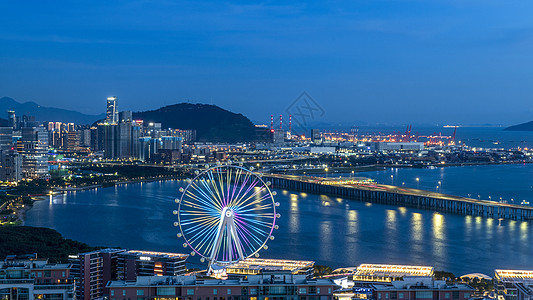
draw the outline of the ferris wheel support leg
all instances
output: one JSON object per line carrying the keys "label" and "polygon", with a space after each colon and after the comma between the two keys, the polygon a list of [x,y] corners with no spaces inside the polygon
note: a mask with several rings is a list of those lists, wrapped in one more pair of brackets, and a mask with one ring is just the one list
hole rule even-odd
{"label": "ferris wheel support leg", "polygon": [[222,231],[225,229],[227,221],[226,218],[226,214],[227,208],[224,208],[222,212],[218,228],[217,233],[215,237],[215,244],[213,248],[212,249],[210,257],[210,264],[211,264],[216,261],[216,257],[218,252],[219,252],[222,241]]}
{"label": "ferris wheel support leg", "polygon": [[237,233],[235,224],[232,215],[231,219],[232,219],[229,225],[229,230],[233,239],[236,249],[237,247],[237,252],[239,256],[239,260],[243,260],[246,258],[245,257],[242,250],[242,245],[241,245],[239,237]]}

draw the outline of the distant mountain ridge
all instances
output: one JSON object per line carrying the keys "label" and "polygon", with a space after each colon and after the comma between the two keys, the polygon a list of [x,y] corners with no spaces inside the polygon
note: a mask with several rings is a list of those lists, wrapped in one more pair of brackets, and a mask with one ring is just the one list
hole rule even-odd
{"label": "distant mountain ridge", "polygon": [[533,121],[529,121],[531,122],[528,122],[512,126],[508,127],[503,130],[508,131],[533,131]]}
{"label": "distant mountain ridge", "polygon": [[21,103],[9,97],[2,97],[0,100],[0,117],[7,118],[7,110],[14,110],[17,116],[28,115],[35,116],[36,120],[43,122],[46,121],[72,122],[78,124],[90,124],[99,119],[105,118],[105,114],[95,115],[88,115],[75,111],[57,108],[41,106],[34,102],[27,102]]}
{"label": "distant mountain ridge", "polygon": [[215,105],[201,104],[181,103],[158,108],[160,109],[142,112],[133,112],[133,119],[141,119],[145,122],[155,122],[162,123],[162,128],[195,129],[197,134],[197,140],[202,141],[225,142],[244,142],[256,140],[255,128],[254,124],[246,117],[241,114],[234,113],[221,108]]}
{"label": "distant mountain ridge", "polygon": [[[241,114],[231,112],[215,105],[183,103],[179,103],[162,107],[154,110],[135,112],[133,114],[134,119],[142,119],[145,123],[152,122],[162,123],[162,128],[189,129],[195,129],[198,141],[227,142],[246,142],[256,140],[255,126],[248,118]],[[28,115],[35,116],[37,121],[49,121],[72,122],[76,124],[93,124],[97,121],[105,119],[105,114],[95,115],[88,115],[74,111],[57,108],[48,107],[44,107],[32,102],[20,103],[13,99],[8,97],[4,97],[0,99],[0,118],[3,112],[7,118],[7,110],[14,110],[17,116]],[[8,121],[0,119],[0,125],[0,126]]]}

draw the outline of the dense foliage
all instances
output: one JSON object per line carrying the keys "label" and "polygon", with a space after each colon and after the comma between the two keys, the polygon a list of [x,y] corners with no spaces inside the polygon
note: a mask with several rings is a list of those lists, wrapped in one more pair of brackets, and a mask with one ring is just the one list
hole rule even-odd
{"label": "dense foliage", "polygon": [[247,118],[241,114],[237,114],[223,109],[215,105],[199,104],[181,103],[160,108],[156,110],[133,113],[134,119],[142,119],[145,124],[151,122],[157,122],[162,123],[162,128],[195,129],[198,141],[225,142],[243,142],[255,140],[255,128],[252,122]]}
{"label": "dense foliage", "polygon": [[60,233],[52,229],[24,226],[0,226],[0,259],[10,255],[17,255],[37,253],[38,257],[49,258],[49,262],[66,262],[69,255],[96,250],[98,248],[89,246],[83,243],[69,239],[63,238]]}

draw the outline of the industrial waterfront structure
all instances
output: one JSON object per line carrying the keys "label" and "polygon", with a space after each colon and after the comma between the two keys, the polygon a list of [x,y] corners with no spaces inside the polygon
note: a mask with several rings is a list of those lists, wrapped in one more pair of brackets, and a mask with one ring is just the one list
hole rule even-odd
{"label": "industrial waterfront structure", "polygon": [[533,220],[533,207],[529,206],[519,205],[467,198],[436,193],[421,190],[411,189],[400,189],[396,187],[372,184],[352,184],[345,179],[336,181],[322,178],[296,176],[272,174],[265,174],[264,179],[270,181],[274,187],[287,189],[304,192],[331,195],[368,202],[413,207],[467,215],[482,216],[494,218],[503,218],[517,220]]}

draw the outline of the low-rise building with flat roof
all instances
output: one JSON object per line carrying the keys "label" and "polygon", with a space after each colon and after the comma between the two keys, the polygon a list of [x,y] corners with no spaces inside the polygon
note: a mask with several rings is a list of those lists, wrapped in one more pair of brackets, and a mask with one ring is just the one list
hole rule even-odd
{"label": "low-rise building with flat roof", "polygon": [[508,300],[526,300],[533,299],[533,270],[506,270],[496,269],[494,278],[493,278],[495,290],[498,296]]}
{"label": "low-rise building with flat roof", "polygon": [[297,275],[304,275],[310,278],[314,276],[314,261],[289,260],[279,259],[269,259],[251,258],[247,258],[239,262],[231,265],[226,268],[226,273],[229,275],[240,275],[244,276],[249,275],[256,275],[261,274],[265,271],[288,271],[292,274]]}
{"label": "low-rise building with flat roof", "polygon": [[189,300],[303,300],[333,300],[333,292],[337,287],[330,279],[309,279],[304,275],[296,275],[284,273],[277,274],[267,272],[261,275],[251,275],[244,278],[223,280],[213,279],[201,279],[194,276],[167,276],[137,277],[137,281],[110,281],[107,286],[110,291],[110,300],[131,299],[147,300],[167,298]]}
{"label": "low-rise building with flat roof", "polygon": [[391,282],[396,280],[400,280],[404,277],[408,276],[425,277],[433,277],[435,268],[428,266],[393,265],[383,264],[362,264],[356,268],[353,278],[354,282],[362,281],[363,282]]}
{"label": "low-rise building with flat roof", "polygon": [[23,257],[10,256],[4,261],[0,263],[0,299],[24,299],[28,300],[39,299],[68,300],[73,299],[74,286],[70,273],[71,264],[50,264],[47,259],[37,259],[36,255]]}

